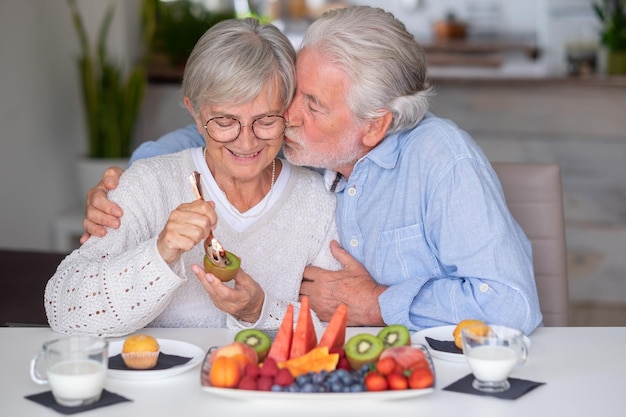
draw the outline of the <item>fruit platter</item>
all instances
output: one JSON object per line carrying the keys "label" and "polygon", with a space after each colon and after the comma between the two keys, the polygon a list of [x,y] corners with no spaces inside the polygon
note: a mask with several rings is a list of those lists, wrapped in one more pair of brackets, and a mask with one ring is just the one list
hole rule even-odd
{"label": "fruit platter", "polygon": [[338,398],[355,399],[359,398],[376,399],[402,399],[420,396],[433,392],[435,383],[435,371],[428,349],[422,344],[412,344],[409,330],[403,325],[389,325],[381,329],[378,334],[358,333],[346,340],[347,307],[343,304],[338,307],[319,340],[315,331],[307,297],[303,297],[299,314],[295,322],[293,305],[289,305],[281,324],[273,339],[268,332],[256,329],[246,329],[238,332],[231,343],[210,348],[206,355],[201,368],[201,383],[203,390],[212,394],[239,399],[309,399],[321,396],[325,399]]}

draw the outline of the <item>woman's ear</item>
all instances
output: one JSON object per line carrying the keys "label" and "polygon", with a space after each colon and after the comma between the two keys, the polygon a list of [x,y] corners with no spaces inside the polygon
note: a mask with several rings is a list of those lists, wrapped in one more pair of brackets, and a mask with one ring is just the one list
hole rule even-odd
{"label": "woman's ear", "polygon": [[193,118],[194,113],[195,113],[190,99],[186,96],[183,98],[184,104],[187,110]]}
{"label": "woman's ear", "polygon": [[194,120],[199,133],[200,133],[201,136],[203,133],[203,123],[200,119],[200,118],[195,116],[195,112],[192,104],[190,99],[189,98],[185,96],[183,100],[185,106],[187,110]]}
{"label": "woman's ear", "polygon": [[379,144],[383,140],[392,121],[393,116],[390,111],[385,111],[385,113],[378,117],[368,121],[365,134],[363,138],[363,144],[368,147],[373,148]]}

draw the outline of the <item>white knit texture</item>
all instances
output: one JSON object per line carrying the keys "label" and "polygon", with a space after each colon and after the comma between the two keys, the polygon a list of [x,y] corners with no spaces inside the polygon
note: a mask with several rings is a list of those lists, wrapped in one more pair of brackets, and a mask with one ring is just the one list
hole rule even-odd
{"label": "white knit texture", "polygon": [[[234,329],[249,327],[268,329],[278,328],[288,304],[294,303],[296,315],[299,310],[298,295],[304,267],[309,264],[336,271],[340,266],[330,253],[329,242],[337,237],[335,218],[335,197],[324,189],[321,175],[304,168],[294,167],[289,183],[277,204],[268,209],[251,227],[240,234],[219,220],[215,235],[225,247],[242,258],[241,268],[261,285],[265,292],[265,300],[261,317],[257,323],[245,323],[217,309],[191,269],[192,263],[202,264],[204,251],[201,243],[186,253],[170,268],[157,252],[156,241],[172,210],[182,203],[192,202],[195,198],[187,178],[195,168],[188,149],[178,153],[135,162],[124,174],[117,189],[109,193],[110,198],[121,206],[124,212],[120,228],[116,230],[110,229],[104,238],[91,237],[86,243],[66,257],[46,286],[45,306],[50,326],[57,332],[87,334],[103,336],[121,336],[145,327],[228,327]],[[216,206],[218,217],[225,208]],[[321,323],[314,317],[317,329],[321,330]]]}

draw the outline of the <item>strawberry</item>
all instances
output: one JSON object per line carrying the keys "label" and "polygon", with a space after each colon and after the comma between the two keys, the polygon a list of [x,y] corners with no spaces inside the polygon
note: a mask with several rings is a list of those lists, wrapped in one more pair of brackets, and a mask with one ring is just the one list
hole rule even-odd
{"label": "strawberry", "polygon": [[422,368],[417,368],[412,371],[408,378],[408,384],[411,389],[420,389],[425,388],[432,387],[434,383],[434,375],[429,367],[420,367]]}
{"label": "strawberry", "polygon": [[406,376],[402,373],[396,372],[392,372],[386,376],[390,391],[391,390],[404,390],[408,388],[408,382]]}
{"label": "strawberry", "polygon": [[410,371],[409,372],[409,373],[416,369],[423,368],[428,368],[430,367],[429,363],[426,359],[422,359],[415,362],[407,366],[406,370]]}
{"label": "strawberry", "polygon": [[386,358],[378,360],[375,365],[376,370],[381,374],[384,375],[388,375],[392,373],[396,367],[397,365],[397,361],[392,357],[386,357]]}
{"label": "strawberry", "polygon": [[367,391],[384,391],[388,389],[388,383],[385,377],[379,373],[375,371],[371,371],[366,374],[364,379],[364,383]]}

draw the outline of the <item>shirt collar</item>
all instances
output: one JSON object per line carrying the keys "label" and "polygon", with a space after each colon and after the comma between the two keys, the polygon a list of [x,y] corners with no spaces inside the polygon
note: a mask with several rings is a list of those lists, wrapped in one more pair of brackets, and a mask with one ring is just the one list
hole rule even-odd
{"label": "shirt collar", "polygon": [[[383,169],[392,169],[396,166],[400,153],[400,142],[399,140],[401,133],[394,133],[384,138],[384,140],[356,163],[355,170],[367,159],[371,161]],[[332,170],[326,170],[324,174],[324,182],[327,190],[333,192],[341,192],[345,187],[348,180],[339,173]]]}

